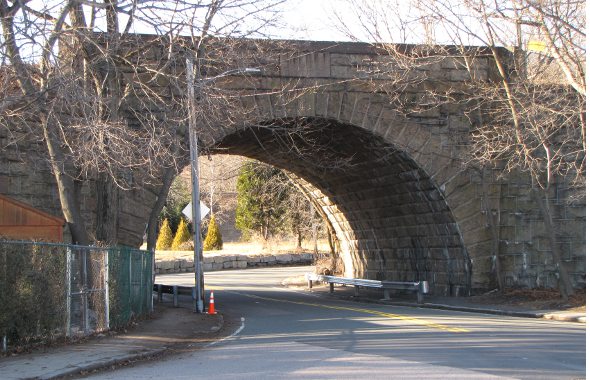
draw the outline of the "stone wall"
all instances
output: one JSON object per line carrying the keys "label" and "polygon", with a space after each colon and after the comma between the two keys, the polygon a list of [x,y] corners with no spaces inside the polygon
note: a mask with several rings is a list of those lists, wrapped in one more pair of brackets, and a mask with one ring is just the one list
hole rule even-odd
{"label": "stone wall", "polygon": [[[530,196],[530,181],[520,172],[500,180],[485,178],[466,165],[466,154],[472,126],[461,104],[444,104],[424,112],[402,115],[393,107],[385,92],[375,91],[374,82],[367,80],[372,64],[389,59],[370,45],[349,43],[292,42],[296,54],[263,57],[264,75],[228,78],[223,85],[241,91],[240,103],[251,112],[233,124],[221,122],[202,134],[204,145],[217,146],[220,152],[251,157],[290,171],[308,184],[308,194],[334,230],[347,275],[364,278],[395,280],[428,280],[436,294],[466,294],[494,289],[494,262],[501,262],[502,277],[509,287],[555,287],[557,277],[539,210]],[[59,216],[59,201],[54,181],[43,158],[44,146],[35,137],[22,138],[0,128],[0,192]],[[570,271],[575,287],[585,287],[585,201],[570,202],[569,190],[558,184],[551,200],[559,242],[564,253],[564,263]],[[154,202],[156,187],[120,192],[119,244],[140,245],[149,212]],[[424,81],[418,86],[404,88],[403,96],[419,98],[428,89],[443,90],[467,78],[468,73],[459,54],[443,58],[418,70]],[[96,194],[92,180],[81,187],[81,203],[90,230],[95,222]],[[249,267],[248,261],[237,257],[228,259],[206,258],[205,266],[215,269]],[[494,65],[490,65],[489,55],[484,51],[474,60],[480,78],[494,79]],[[292,138],[297,128],[303,128],[314,149]],[[189,263],[165,263],[163,270],[191,270]],[[490,213],[498,218],[499,239],[492,236],[489,220]],[[302,92],[291,91],[288,100],[281,96],[281,89],[290,85]],[[484,188],[490,193],[491,208],[485,208],[483,200]],[[498,242],[499,255],[495,258],[492,247]],[[179,58],[178,69],[181,73],[184,56]],[[345,164],[340,168],[338,158]]]}
{"label": "stone wall", "polygon": [[[239,255],[207,254],[203,259],[203,271],[208,272],[229,269],[242,269],[259,267],[278,266],[303,265],[311,265],[313,262],[313,254],[309,253],[286,253],[282,254]],[[156,261],[156,266],[155,270],[156,274],[194,272],[194,263],[192,259],[180,259],[176,260]]]}

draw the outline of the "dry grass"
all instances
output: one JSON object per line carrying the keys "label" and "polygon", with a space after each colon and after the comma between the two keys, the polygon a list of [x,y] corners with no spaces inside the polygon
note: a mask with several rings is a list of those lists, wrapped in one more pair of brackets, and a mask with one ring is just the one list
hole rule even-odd
{"label": "dry grass", "polygon": [[[236,242],[224,243],[223,250],[203,251],[205,256],[214,254],[233,255],[249,255],[266,254],[292,252],[297,251],[296,244],[291,241],[272,241],[267,243],[259,242]],[[194,254],[193,251],[156,251],[156,261],[163,261],[179,259],[192,259]],[[308,252],[313,251],[313,242],[304,241],[302,245],[302,251]],[[324,252],[329,251],[329,244],[325,241],[318,241],[318,250]]]}

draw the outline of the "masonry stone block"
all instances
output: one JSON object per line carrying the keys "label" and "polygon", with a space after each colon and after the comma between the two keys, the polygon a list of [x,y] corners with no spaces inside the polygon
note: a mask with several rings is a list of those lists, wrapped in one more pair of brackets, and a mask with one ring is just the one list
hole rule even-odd
{"label": "masonry stone block", "polygon": [[[310,193],[334,228],[349,273],[394,279],[415,278],[418,272],[432,280],[435,291],[449,294],[470,287],[483,291],[492,284],[490,277],[491,235],[482,206],[481,177],[465,169],[463,164],[471,126],[461,102],[405,118],[396,113],[386,95],[373,93],[370,82],[362,79],[368,69],[391,61],[391,57],[379,53],[370,45],[307,43],[292,42],[298,51],[285,52],[263,75],[246,79],[233,77],[217,84],[257,96],[244,96],[241,102],[247,110],[243,119],[212,126],[207,143],[233,153],[255,157],[287,169],[316,186]],[[530,197],[530,181],[516,174],[511,177],[493,180],[489,189],[500,212],[500,250],[506,263],[503,274],[513,286],[555,286],[554,269],[537,205]],[[344,170],[322,170],[313,165],[325,157],[314,156],[305,160],[278,150],[265,140],[263,150],[257,140],[241,135],[226,147],[222,144],[245,127],[309,117],[322,129],[321,137],[330,137],[329,151],[346,158],[353,157],[352,165]],[[0,151],[0,193],[14,195],[46,210],[60,210],[54,181],[41,154],[43,146],[28,139],[20,139],[18,149]],[[585,205],[569,206],[564,201],[570,190],[559,188],[555,202],[559,240],[569,269],[575,272],[576,287],[585,284],[585,239]],[[462,60],[456,57],[442,57],[410,74],[424,79],[423,85],[404,88],[401,97],[418,99],[430,89],[445,90],[455,81],[463,81],[469,76]],[[120,218],[120,241],[138,245],[141,241],[146,221],[155,199],[153,190],[124,192]],[[204,263],[209,270],[256,265],[271,265],[282,261],[280,255],[253,259],[206,257]],[[83,186],[81,194],[83,213],[91,230],[95,222],[96,196],[91,186]],[[320,84],[321,90],[304,94],[285,104],[288,97],[277,94],[283,86],[296,83],[300,85]],[[476,57],[473,65],[476,75],[495,81],[489,57]],[[143,53],[157,60],[165,53],[162,45]],[[175,263],[158,263],[158,271],[165,273],[175,269]],[[168,81],[158,77],[152,90],[162,92]],[[140,99],[129,99],[128,107],[144,104]],[[190,263],[178,263],[178,270],[190,268]],[[0,144],[8,137],[0,127]],[[129,109],[121,114],[130,116],[138,110]],[[121,69],[125,76],[134,75],[131,70]],[[472,260],[472,273],[465,269]],[[258,57],[271,63],[273,57]]]}
{"label": "masonry stone block", "polygon": [[174,261],[163,261],[161,262],[160,263],[160,267],[163,271],[164,270],[174,269]]}
{"label": "masonry stone block", "polygon": [[448,71],[448,79],[453,82],[460,81],[462,82],[467,81],[470,79],[470,74],[468,71],[460,69],[454,69]]}
{"label": "masonry stone block", "polygon": [[214,271],[218,271],[224,269],[224,263],[213,262],[212,264],[211,262],[212,269],[210,270]]}

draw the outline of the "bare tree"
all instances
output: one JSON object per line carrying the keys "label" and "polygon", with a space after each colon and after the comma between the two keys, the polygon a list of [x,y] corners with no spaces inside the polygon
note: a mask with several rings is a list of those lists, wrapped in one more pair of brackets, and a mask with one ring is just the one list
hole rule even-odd
{"label": "bare tree", "polygon": [[[116,244],[118,224],[118,191],[163,180],[163,185],[157,192],[159,199],[150,221],[148,234],[155,243],[154,223],[166,197],[171,178],[177,173],[183,149],[181,141],[186,117],[185,100],[181,95],[184,81],[182,68],[174,64],[187,35],[193,37],[192,45],[204,56],[217,56],[220,67],[235,62],[237,58],[222,57],[222,53],[205,52],[203,42],[210,37],[260,37],[275,20],[275,7],[284,0],[214,0],[192,1],[177,0],[168,2],[124,0],[44,2],[10,1],[0,1],[2,43],[0,54],[5,65],[0,112],[3,126],[13,132],[18,124],[27,123],[29,132],[44,140],[47,156],[58,187],[62,211],[69,226],[73,242],[87,245],[92,239]],[[89,179],[96,183],[97,205],[96,230],[91,232],[81,209],[79,196],[80,188]],[[152,52],[161,48],[165,53],[155,60]],[[151,36],[137,37],[136,32],[148,32]],[[164,89],[153,90],[159,83],[165,83]],[[226,48],[223,54],[233,53]]]}
{"label": "bare tree", "polygon": [[[533,1],[519,1],[487,3],[480,0],[467,4],[481,23],[483,35],[477,37],[490,48],[500,77],[500,86],[494,86],[474,80],[478,87],[473,91],[479,99],[477,103],[477,116],[483,114],[483,118],[476,117],[475,123],[477,127],[473,134],[474,161],[483,166],[489,166],[502,161],[505,172],[526,171],[531,177],[531,192],[541,212],[554,263],[557,269],[561,294],[565,299],[574,292],[568,272],[563,263],[561,251],[557,239],[554,211],[550,200],[558,181],[566,184],[571,188],[583,188],[585,181],[585,47],[584,26],[585,6],[577,1],[551,1],[543,4]],[[548,49],[540,55],[527,53],[537,59],[530,59],[522,49],[525,40],[531,41],[538,37]],[[515,48],[513,68],[499,52],[498,46],[510,46],[510,42]],[[551,58],[556,62],[562,74],[552,81],[540,80],[554,63]],[[441,8],[439,3],[430,8],[441,17],[450,10]]]}
{"label": "bare tree", "polygon": [[[567,297],[573,293],[571,281],[563,262],[557,240],[554,211],[550,199],[558,182],[571,189],[584,189],[586,148],[585,93],[585,2],[576,0],[508,0],[504,1],[466,0],[459,2],[448,0],[413,0],[407,11],[400,11],[396,1],[378,1],[350,0],[349,5],[358,10],[365,36],[389,53],[391,60],[370,65],[376,91],[385,92],[401,114],[410,115],[441,106],[450,101],[463,104],[473,124],[471,159],[466,162],[483,169],[482,173],[491,173],[486,168],[502,168],[504,172],[525,172],[531,177],[531,196],[536,200],[541,212],[558,276],[562,296]],[[420,86],[426,79],[417,69],[441,59],[446,48],[427,45],[432,43],[453,44],[454,55],[462,58],[462,65],[471,75],[446,90],[423,91],[423,95],[408,102],[401,98],[399,89]],[[479,52],[469,45],[483,46],[490,53],[498,74],[498,81],[493,81],[479,74],[475,58]],[[424,47],[403,48],[391,42],[423,43]],[[498,283],[502,287],[497,251],[494,269]],[[507,47],[513,50],[513,60],[505,52]],[[401,13],[412,17],[399,18]],[[419,31],[411,35],[407,31]]]}
{"label": "bare tree", "polygon": [[296,239],[296,249],[302,249],[302,245],[303,239],[311,237],[314,243],[314,253],[318,255],[318,236],[320,228],[325,223],[320,216],[315,206],[309,196],[298,182],[298,178],[290,173],[284,172],[289,179],[289,195],[287,199],[287,223],[292,233]]}
{"label": "bare tree", "polygon": [[246,158],[240,156],[226,155],[218,155],[208,155],[201,160],[199,173],[201,177],[201,197],[215,215],[218,223],[228,222],[228,215],[230,211],[235,210],[236,204],[236,183],[240,168]]}

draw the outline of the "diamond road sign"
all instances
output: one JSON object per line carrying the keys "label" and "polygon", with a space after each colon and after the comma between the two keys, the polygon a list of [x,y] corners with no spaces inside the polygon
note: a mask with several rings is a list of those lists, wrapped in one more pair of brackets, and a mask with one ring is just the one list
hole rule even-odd
{"label": "diamond road sign", "polygon": [[[182,210],[182,212],[188,219],[192,221],[192,202],[188,202],[190,203]],[[201,201],[200,202],[200,208],[201,220],[209,213],[210,209]]]}

